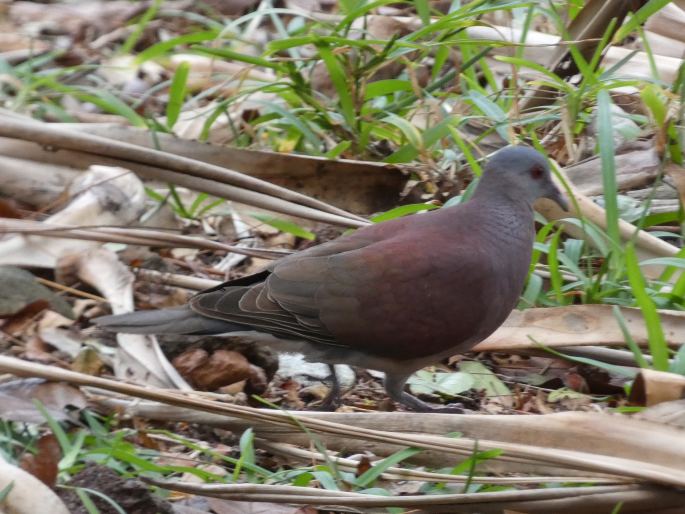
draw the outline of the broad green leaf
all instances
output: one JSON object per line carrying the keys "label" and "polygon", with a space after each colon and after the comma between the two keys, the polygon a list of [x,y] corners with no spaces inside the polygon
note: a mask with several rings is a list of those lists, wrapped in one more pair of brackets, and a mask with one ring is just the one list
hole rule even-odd
{"label": "broad green leaf", "polygon": [[411,391],[415,394],[432,394],[436,393],[447,396],[452,397],[456,396],[474,387],[477,382],[471,374],[463,372],[437,372],[433,373],[426,370],[420,370],[413,375],[408,381]]}
{"label": "broad green leaf", "polygon": [[464,97],[471,101],[485,116],[495,123],[495,128],[500,136],[507,142],[509,139],[509,135],[507,129],[508,119],[507,115],[500,106],[490,99],[476,90],[472,90]]}
{"label": "broad green leaf", "polygon": [[505,396],[511,396],[511,392],[507,386],[485,366],[481,363],[477,361],[462,361],[459,365],[460,371],[472,375],[474,379],[473,389],[485,390],[486,396],[490,397]]}
{"label": "broad green leaf", "polygon": [[589,397],[584,394],[571,389],[566,387],[564,387],[553,391],[548,395],[547,400],[552,403],[555,403],[565,399],[581,399]]}
{"label": "broad green leaf", "polygon": [[417,128],[409,121],[393,113],[390,113],[381,120],[398,128],[402,133],[410,144],[419,150],[423,147],[421,134]]}
{"label": "broad green leaf", "polygon": [[333,148],[323,155],[328,159],[336,159],[351,146],[351,141],[346,140],[340,142]]}

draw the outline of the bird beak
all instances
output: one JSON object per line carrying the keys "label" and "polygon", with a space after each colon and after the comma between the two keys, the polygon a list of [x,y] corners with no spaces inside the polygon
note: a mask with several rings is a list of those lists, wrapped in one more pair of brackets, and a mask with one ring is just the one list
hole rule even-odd
{"label": "bird beak", "polygon": [[544,197],[553,201],[562,208],[565,212],[569,212],[569,206],[568,202],[565,197],[561,192],[555,185],[551,185],[551,191],[546,195]]}

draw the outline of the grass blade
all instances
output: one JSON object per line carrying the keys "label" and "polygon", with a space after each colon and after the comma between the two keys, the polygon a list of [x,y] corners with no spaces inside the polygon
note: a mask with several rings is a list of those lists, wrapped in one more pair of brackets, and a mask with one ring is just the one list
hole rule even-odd
{"label": "grass blade", "polygon": [[627,345],[633,354],[636,362],[641,368],[651,368],[651,366],[647,363],[641,350],[633,338],[627,325],[627,323],[621,311],[619,306],[612,306],[613,313],[622,332]]}
{"label": "grass blade", "polygon": [[614,139],[613,134],[613,124],[611,108],[612,104],[608,91],[602,90],[597,94],[598,112],[598,140],[601,165],[603,188],[607,226],[606,230],[609,238],[615,246],[620,246],[621,242],[619,227],[619,211],[617,201],[618,190],[616,180]]}
{"label": "grass blade", "polygon": [[166,110],[166,120],[168,128],[171,130],[179,118],[184,103],[187,87],[187,81],[190,68],[188,62],[182,62],[178,67],[173,77],[170,87],[169,99]]}
{"label": "grass blade", "polygon": [[351,93],[352,89],[348,81],[348,77],[343,67],[328,45],[324,44],[317,45],[319,54],[327,69],[331,80],[335,88],[338,95],[343,116],[350,129],[354,129],[357,125],[353,98]]}
{"label": "grass blade", "polygon": [[647,330],[648,338],[648,343],[653,362],[654,369],[661,371],[667,371],[669,367],[669,358],[668,347],[664,335],[659,315],[655,304],[647,291],[645,280],[640,270],[638,261],[633,245],[629,244],[625,251],[625,258],[626,270],[633,294],[637,304],[643,314]]}
{"label": "grass blade", "polygon": [[120,53],[125,54],[131,53],[143,34],[144,31],[148,24],[156,15],[161,5],[163,0],[154,0],[146,11],[142,15],[137,23],[135,28],[120,48]]}

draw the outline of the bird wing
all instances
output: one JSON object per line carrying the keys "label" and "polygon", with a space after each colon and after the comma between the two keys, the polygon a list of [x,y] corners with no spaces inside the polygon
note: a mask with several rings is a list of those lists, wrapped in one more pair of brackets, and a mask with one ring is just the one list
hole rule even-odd
{"label": "bird wing", "polygon": [[[417,218],[422,230],[397,230],[388,223],[374,226],[278,261],[262,273],[223,284],[216,288],[200,293],[191,300],[191,308],[203,315],[245,325],[282,337],[351,348],[359,348],[371,353],[409,358],[437,353],[444,349],[445,341],[464,341],[479,333],[488,294],[493,294],[487,283],[491,271],[477,244],[463,245],[453,232],[464,230],[438,223],[424,223],[427,214]],[[456,292],[470,290],[468,301],[453,301],[452,297],[465,296]]]}
{"label": "bird wing", "polygon": [[[209,317],[248,325],[259,331],[267,332],[282,337],[339,346],[343,346],[319,319],[316,304],[316,289],[328,280],[325,271],[325,263],[328,256],[352,251],[371,244],[373,240],[366,237],[360,231],[298,253],[275,262],[264,271],[228,282],[201,292],[191,299],[190,306],[195,312]],[[300,277],[288,288],[284,288],[284,283],[278,279],[277,270],[290,269],[300,269]],[[274,286],[279,290],[278,294],[273,290]]]}

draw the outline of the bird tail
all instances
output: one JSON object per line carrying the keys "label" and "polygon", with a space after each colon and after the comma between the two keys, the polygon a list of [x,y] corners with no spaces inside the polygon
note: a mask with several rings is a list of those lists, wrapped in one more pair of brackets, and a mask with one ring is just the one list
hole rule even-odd
{"label": "bird tail", "polygon": [[237,331],[251,330],[244,326],[200,315],[192,310],[187,306],[158,310],[140,311],[118,315],[111,315],[99,317],[93,320],[96,326],[108,331],[138,334],[161,334],[206,335],[218,334]]}

